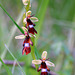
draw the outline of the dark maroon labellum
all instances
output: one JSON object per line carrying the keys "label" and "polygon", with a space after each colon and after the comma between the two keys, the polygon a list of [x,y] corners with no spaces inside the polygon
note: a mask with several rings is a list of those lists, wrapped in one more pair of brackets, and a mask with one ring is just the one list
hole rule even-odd
{"label": "dark maroon labellum", "polygon": [[25,41],[24,39],[23,46],[22,55],[23,55],[25,51],[26,55],[30,53],[31,52],[30,43],[33,47],[33,44],[29,36],[30,35],[26,36]]}
{"label": "dark maroon labellum", "polygon": [[50,70],[47,66],[45,62],[42,62],[40,67],[39,67],[37,71],[39,72],[41,69],[41,75],[48,75],[48,71],[50,71]]}

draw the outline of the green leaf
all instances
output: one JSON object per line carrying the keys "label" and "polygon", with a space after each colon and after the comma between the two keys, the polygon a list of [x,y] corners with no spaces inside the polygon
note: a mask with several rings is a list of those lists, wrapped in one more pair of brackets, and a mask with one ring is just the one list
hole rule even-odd
{"label": "green leaf", "polygon": [[[35,60],[36,60],[34,47],[34,37],[31,38],[31,39],[33,43],[33,46],[31,46],[31,55],[34,61]],[[37,71],[38,66],[36,65],[35,66]]]}
{"label": "green leaf", "polygon": [[20,68],[23,73],[23,75],[26,75],[22,68],[15,57],[14,56],[8,48],[6,44],[5,45],[5,46],[8,51],[16,62]]}
{"label": "green leaf", "polygon": [[70,51],[64,42],[63,44],[63,49],[66,55],[69,55],[70,53]]}
{"label": "green leaf", "polygon": [[4,11],[10,18],[20,31],[24,34],[24,33],[23,29],[19,26],[9,14],[3,7],[0,3],[0,6]]}
{"label": "green leaf", "polygon": [[[9,49],[10,44],[14,36],[14,35],[15,34],[16,30],[17,29],[16,26],[13,24],[12,28],[11,28],[11,31],[10,31],[10,37],[8,39],[7,45]],[[19,15],[18,18],[16,21],[19,24],[21,21],[24,12],[24,7]],[[7,52],[7,49],[6,48],[4,48],[4,45],[3,48],[4,48],[4,50],[3,53],[1,54],[1,57],[3,59],[5,58]],[[3,36],[1,35],[2,33],[1,33],[2,31],[1,30],[2,30],[2,28],[0,24],[0,36]],[[1,41],[3,40],[0,37]],[[0,64],[0,68],[1,68],[1,64]],[[0,42],[0,43],[3,43],[4,44],[3,42]],[[3,50],[2,48],[1,50]],[[1,45],[0,45],[2,47]],[[4,40],[4,39],[3,39]]]}
{"label": "green leaf", "polygon": [[31,46],[31,54],[33,59],[35,60],[36,59],[35,56],[34,45],[34,37],[31,38],[31,39],[33,43],[33,46]]}
{"label": "green leaf", "polygon": [[41,56],[38,51],[36,47],[34,45],[35,54],[37,58],[37,59],[41,59]]}
{"label": "green leaf", "polygon": [[11,71],[9,69],[6,65],[2,60],[0,57],[0,60],[6,70],[8,74],[8,75],[12,75]]}
{"label": "green leaf", "polygon": [[23,17],[23,25],[25,28],[26,22],[24,22],[25,17],[26,19],[26,14],[24,12]]}
{"label": "green leaf", "polygon": [[37,17],[39,21],[37,21],[39,22],[35,24],[37,24],[36,27],[38,34],[36,35],[35,42],[36,44],[34,45],[37,45],[37,42],[40,35],[40,33],[42,29],[43,22],[45,15],[45,13],[48,11],[46,11],[49,1],[50,0],[43,0],[45,1],[41,1],[42,3],[40,8],[39,6],[40,9],[38,15],[37,13],[38,16]]}

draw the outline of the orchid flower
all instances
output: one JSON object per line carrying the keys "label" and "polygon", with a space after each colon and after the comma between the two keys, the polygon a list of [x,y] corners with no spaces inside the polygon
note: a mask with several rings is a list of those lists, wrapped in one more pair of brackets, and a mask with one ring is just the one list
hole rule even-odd
{"label": "orchid flower", "polygon": [[55,67],[55,65],[51,62],[47,60],[49,59],[46,59],[47,55],[47,52],[45,50],[42,54],[41,58],[43,59],[37,60],[32,60],[32,64],[41,64],[41,65],[38,69],[37,71],[39,72],[41,69],[41,75],[48,75],[48,71],[50,71],[50,69],[46,66]]}
{"label": "orchid flower", "polygon": [[[37,22],[38,21],[38,18],[35,17],[33,17],[34,15],[30,16],[31,15],[31,11],[30,10],[28,12],[26,12],[26,17],[25,17],[25,12],[23,16],[23,23],[27,24],[26,18],[27,19],[27,17],[30,18],[30,19],[32,22]],[[29,16],[29,17],[28,16]]]}
{"label": "orchid flower", "polygon": [[33,42],[32,42],[30,37],[28,33],[26,31],[25,33],[26,37],[23,43],[22,55],[24,55],[25,52],[26,55],[30,53],[31,51],[30,45],[34,46],[33,45]]}
{"label": "orchid flower", "polygon": [[[26,19],[25,17],[24,19],[25,15],[24,13],[23,20],[23,24],[27,29],[28,27],[28,32],[34,35],[35,32],[37,35],[37,32],[34,27],[36,25],[32,22],[37,22],[39,20],[35,17],[33,17],[34,15],[31,16],[31,11],[27,11],[29,12],[26,12]],[[26,25],[25,26],[25,24],[26,24]]]}
{"label": "orchid flower", "polygon": [[[31,51],[30,45],[34,46],[33,45],[33,41],[32,43],[30,36],[31,37],[33,36],[30,34],[28,34],[27,30],[28,32],[27,28],[23,27],[21,28],[24,30],[25,34],[23,35],[16,36],[15,39],[24,39],[22,52],[22,54],[23,56],[25,52],[26,55],[30,53]],[[34,35],[33,35],[34,37],[36,36]]]}

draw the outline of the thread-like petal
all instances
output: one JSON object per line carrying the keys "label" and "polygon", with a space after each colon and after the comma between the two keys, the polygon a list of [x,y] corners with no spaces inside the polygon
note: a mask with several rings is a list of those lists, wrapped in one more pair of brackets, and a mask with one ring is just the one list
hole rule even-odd
{"label": "thread-like petal", "polygon": [[38,18],[34,17],[32,17],[30,18],[32,22],[38,22]]}
{"label": "thread-like petal", "polygon": [[32,64],[41,64],[42,61],[40,60],[32,60]]}
{"label": "thread-like petal", "polygon": [[49,61],[45,61],[45,63],[49,66],[55,67],[54,63],[53,63]]}
{"label": "thread-like petal", "polygon": [[24,39],[25,37],[25,35],[18,35],[20,36],[15,36],[15,39]]}
{"label": "thread-like petal", "polygon": [[25,27],[23,27],[21,28],[25,31],[24,32],[29,30]]}

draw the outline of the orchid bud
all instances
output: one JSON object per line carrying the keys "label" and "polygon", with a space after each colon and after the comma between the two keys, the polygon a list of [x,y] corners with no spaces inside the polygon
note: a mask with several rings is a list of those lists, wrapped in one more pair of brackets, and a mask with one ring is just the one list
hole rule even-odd
{"label": "orchid bud", "polygon": [[30,18],[32,22],[37,22],[38,20],[38,18],[34,17],[32,17]]}
{"label": "orchid bud", "polygon": [[24,5],[28,5],[28,1],[30,0],[22,0],[22,1]]}

